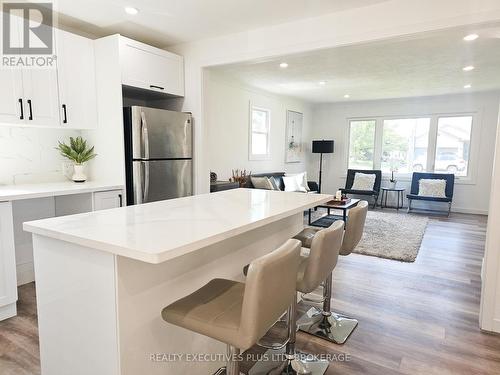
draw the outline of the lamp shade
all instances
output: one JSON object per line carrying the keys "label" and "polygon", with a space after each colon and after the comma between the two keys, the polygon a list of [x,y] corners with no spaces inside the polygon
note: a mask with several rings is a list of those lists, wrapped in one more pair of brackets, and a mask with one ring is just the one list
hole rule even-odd
{"label": "lamp shade", "polygon": [[313,140],[312,143],[312,153],[333,153],[334,151],[334,141],[332,140]]}

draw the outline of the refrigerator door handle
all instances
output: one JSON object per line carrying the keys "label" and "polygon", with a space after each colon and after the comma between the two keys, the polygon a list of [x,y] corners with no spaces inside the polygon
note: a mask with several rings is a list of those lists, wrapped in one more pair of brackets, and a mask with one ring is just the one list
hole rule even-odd
{"label": "refrigerator door handle", "polygon": [[144,157],[145,159],[149,159],[150,155],[149,145],[149,141],[148,128],[145,114],[142,110],[141,113],[141,122],[143,146]]}
{"label": "refrigerator door handle", "polygon": [[142,201],[141,203],[147,202],[149,193],[150,177],[150,173],[149,169],[150,167],[149,162],[143,161],[141,162],[144,167],[144,179],[143,188]]}

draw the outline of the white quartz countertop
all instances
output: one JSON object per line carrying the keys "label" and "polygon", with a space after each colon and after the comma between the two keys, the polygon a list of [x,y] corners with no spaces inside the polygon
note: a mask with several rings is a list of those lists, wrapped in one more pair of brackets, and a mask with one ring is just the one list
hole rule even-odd
{"label": "white quartz countertop", "polygon": [[125,189],[123,185],[101,183],[97,182],[93,182],[75,183],[71,181],[64,181],[66,182],[44,183],[38,183],[18,185],[0,185],[0,201],[8,201],[24,199],[39,198],[54,196],[74,194],[121,189]]}
{"label": "white quartz countertop", "polygon": [[303,211],[331,200],[332,195],[298,193],[249,189],[237,189],[219,192],[94,212],[34,221],[24,223],[24,230],[37,234],[81,245],[122,256],[150,263],[160,263],[213,244],[222,240],[245,232]]}

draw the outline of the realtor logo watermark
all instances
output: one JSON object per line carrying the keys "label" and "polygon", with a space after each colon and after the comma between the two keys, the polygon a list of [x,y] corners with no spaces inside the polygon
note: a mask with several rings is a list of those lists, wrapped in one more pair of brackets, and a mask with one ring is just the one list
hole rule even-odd
{"label": "realtor logo watermark", "polygon": [[36,68],[51,67],[55,66],[55,62],[53,32],[53,7],[52,3],[19,3],[11,2],[2,4],[3,17],[2,28],[2,65],[5,67]]}

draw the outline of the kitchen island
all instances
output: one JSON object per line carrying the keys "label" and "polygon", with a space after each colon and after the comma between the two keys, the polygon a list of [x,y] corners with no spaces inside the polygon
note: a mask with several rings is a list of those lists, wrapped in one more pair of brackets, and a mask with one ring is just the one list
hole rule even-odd
{"label": "kitchen island", "polygon": [[223,358],[216,355],[195,359],[198,354],[225,354],[225,344],[164,322],[160,314],[163,307],[195,290],[214,278],[242,279],[242,267],[258,257],[272,251],[303,228],[303,211],[332,199],[330,195],[295,193],[249,189],[238,189],[120,208],[24,223],[24,229],[33,234],[42,375],[75,375],[202,374],[214,372],[223,363]]}

